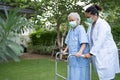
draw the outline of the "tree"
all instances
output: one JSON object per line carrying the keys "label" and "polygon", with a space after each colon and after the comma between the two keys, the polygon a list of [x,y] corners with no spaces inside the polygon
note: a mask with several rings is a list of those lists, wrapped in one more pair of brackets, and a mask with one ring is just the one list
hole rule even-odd
{"label": "tree", "polygon": [[[60,51],[63,46],[64,34],[65,36],[68,26],[68,19],[67,17],[70,12],[77,12],[82,16],[80,17],[84,17],[83,10],[82,6],[78,5],[76,2],[77,0],[76,1],[70,0],[55,0],[57,1],[51,0],[43,0],[40,2],[40,6],[42,7],[39,8],[40,12],[44,13],[40,15],[46,17],[49,22],[53,24],[52,26],[54,27],[57,33],[57,41],[59,49],[60,49]],[[61,35],[63,35],[61,38],[60,33],[60,29],[64,24],[65,30],[65,32]]]}
{"label": "tree", "polygon": [[[57,41],[59,48],[63,46],[63,35],[61,39],[60,33],[60,29],[63,25],[65,28],[66,31],[68,29],[66,29],[68,25],[67,19],[67,15],[71,12],[75,11],[79,13],[81,16],[82,20],[82,24],[85,25],[85,19],[83,7],[90,4],[97,4],[101,6],[102,6],[104,15],[103,16],[110,24],[112,27],[116,25],[120,26],[119,25],[120,19],[119,15],[120,15],[119,11],[120,11],[119,3],[120,4],[119,0],[113,0],[115,1],[107,0],[13,0],[15,1],[11,0],[6,0],[2,1],[4,0],[1,1],[11,4],[9,5],[17,6],[23,8],[31,8],[37,11],[37,14],[34,14],[32,19],[33,19],[35,23],[36,21],[37,20],[37,23],[34,24],[37,24],[39,26],[45,26],[45,22],[42,21],[38,19],[37,18],[37,15],[39,15],[44,18],[46,18],[46,21],[48,21],[52,23],[52,27],[54,27],[57,33]],[[76,3],[80,2],[79,3],[83,2],[84,4],[85,5],[80,5]]]}
{"label": "tree", "polygon": [[[60,29],[63,25],[65,28],[65,30],[68,30],[67,28],[68,26],[67,17],[69,13],[74,11],[79,13],[81,16],[82,20],[82,24],[85,25],[85,19],[83,7],[87,6],[85,5],[93,4],[97,4],[101,6],[102,6],[103,10],[102,14],[103,13],[104,13],[103,17],[109,22],[111,26],[116,26],[114,25],[119,24],[120,19],[119,14],[120,16],[119,12],[120,10],[119,5],[119,1],[117,0],[115,1],[111,1],[107,0],[106,1],[102,0],[80,0],[81,1],[81,2],[79,2],[80,1],[78,0],[55,0],[57,1],[51,0],[41,0],[41,2],[33,3],[38,5],[37,6],[36,9],[38,9],[38,13],[40,13],[40,17],[41,16],[48,19],[46,20],[50,22],[51,22],[57,33],[57,42],[60,50],[62,46],[63,48],[63,43],[65,32],[66,34],[66,31],[62,34],[63,36],[60,36]],[[76,3],[78,3],[84,2],[84,5],[80,5]],[[117,1],[117,4],[116,2],[116,1]]]}

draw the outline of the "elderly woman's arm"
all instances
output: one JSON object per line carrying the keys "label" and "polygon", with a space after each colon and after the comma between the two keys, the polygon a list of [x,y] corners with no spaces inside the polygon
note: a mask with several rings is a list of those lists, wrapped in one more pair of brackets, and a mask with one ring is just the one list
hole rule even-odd
{"label": "elderly woman's arm", "polygon": [[67,47],[63,50],[63,54],[67,52],[68,48],[68,46],[65,46]]}
{"label": "elderly woman's arm", "polygon": [[86,43],[82,43],[81,47],[80,48],[79,53],[78,51],[75,55],[78,57],[80,57],[82,54],[86,46]]}

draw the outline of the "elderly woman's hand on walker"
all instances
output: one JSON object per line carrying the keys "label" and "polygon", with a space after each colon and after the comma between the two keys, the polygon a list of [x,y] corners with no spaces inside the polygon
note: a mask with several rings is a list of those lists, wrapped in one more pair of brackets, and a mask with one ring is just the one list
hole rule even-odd
{"label": "elderly woman's hand on walker", "polygon": [[75,54],[76,57],[80,57],[82,54],[79,52]]}

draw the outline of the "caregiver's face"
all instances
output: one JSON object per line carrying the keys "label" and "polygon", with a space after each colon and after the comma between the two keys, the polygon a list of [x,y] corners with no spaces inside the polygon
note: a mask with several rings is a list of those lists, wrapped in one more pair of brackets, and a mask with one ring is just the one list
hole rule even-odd
{"label": "caregiver's face", "polygon": [[95,22],[96,20],[96,15],[92,15],[91,13],[87,13],[86,11],[85,15],[87,19],[90,19],[91,17],[92,22]]}

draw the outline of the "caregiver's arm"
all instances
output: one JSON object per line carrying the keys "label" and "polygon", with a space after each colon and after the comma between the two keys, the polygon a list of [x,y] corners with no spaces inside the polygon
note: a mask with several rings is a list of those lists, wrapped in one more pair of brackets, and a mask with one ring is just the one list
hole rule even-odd
{"label": "caregiver's arm", "polygon": [[94,44],[92,48],[90,49],[90,53],[94,55],[98,55],[97,54],[99,51],[102,45],[104,44],[106,37],[108,29],[107,27],[109,27],[105,24],[103,24],[99,25],[99,26],[97,38],[94,42]]}

